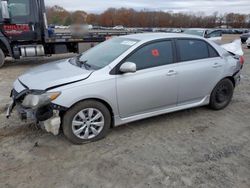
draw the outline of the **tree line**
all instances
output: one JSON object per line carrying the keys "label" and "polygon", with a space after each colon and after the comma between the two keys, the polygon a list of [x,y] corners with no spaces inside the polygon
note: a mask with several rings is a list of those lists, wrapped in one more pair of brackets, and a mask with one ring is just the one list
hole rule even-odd
{"label": "tree line", "polygon": [[100,14],[88,14],[84,11],[78,11],[70,12],[59,6],[54,6],[52,7],[46,7],[47,17],[50,24],[62,25],[81,24],[88,24],[107,27],[113,27],[118,25],[122,25],[126,27],[180,27],[184,28],[195,27],[201,27],[210,28],[219,26],[224,25],[236,28],[250,28],[250,14],[229,13],[225,14],[220,14],[217,12],[215,12],[211,15],[206,15],[202,12],[194,13],[178,13],[158,11],[151,11],[145,10],[137,11],[133,9],[123,8],[118,9],[114,8],[110,8]]}

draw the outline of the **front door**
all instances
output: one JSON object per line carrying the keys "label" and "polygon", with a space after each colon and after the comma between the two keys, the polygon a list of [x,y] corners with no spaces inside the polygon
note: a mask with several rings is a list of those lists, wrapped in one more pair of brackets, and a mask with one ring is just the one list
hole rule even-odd
{"label": "front door", "polygon": [[119,110],[120,116],[123,118],[132,116],[153,111],[159,109],[163,108],[176,106],[177,100],[177,90],[178,86],[177,79],[177,74],[175,70],[177,65],[174,62],[174,58],[172,45],[172,41],[162,41],[148,44],[141,48],[135,51],[131,56],[127,58],[124,62],[134,62],[137,66],[137,73],[132,73],[122,74],[118,75],[116,80],[117,88],[117,94]]}

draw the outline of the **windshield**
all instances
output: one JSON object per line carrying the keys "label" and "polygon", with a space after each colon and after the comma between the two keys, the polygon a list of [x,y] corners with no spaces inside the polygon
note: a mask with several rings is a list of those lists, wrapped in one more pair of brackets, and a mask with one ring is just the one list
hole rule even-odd
{"label": "windshield", "polygon": [[78,66],[84,67],[81,65],[86,65],[90,68],[95,69],[100,69],[108,65],[109,64],[123,53],[126,51],[138,42],[137,40],[124,38],[120,38],[116,38],[110,39],[92,48],[76,58],[75,63],[76,61],[75,65],[80,65]]}
{"label": "windshield", "polygon": [[191,30],[185,30],[184,33],[187,34],[201,36],[203,37],[204,31],[205,30],[195,30],[191,29],[193,30],[189,29]]}

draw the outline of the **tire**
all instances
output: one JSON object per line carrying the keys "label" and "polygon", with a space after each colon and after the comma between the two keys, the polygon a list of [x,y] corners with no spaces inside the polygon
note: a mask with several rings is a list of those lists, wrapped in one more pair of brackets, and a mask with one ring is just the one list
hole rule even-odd
{"label": "tire", "polygon": [[250,46],[247,46],[248,49],[250,49]]}
{"label": "tire", "polygon": [[1,48],[0,51],[0,68],[4,65],[5,61],[5,56]]}
{"label": "tire", "polygon": [[224,79],[217,84],[212,92],[210,99],[210,108],[214,109],[215,110],[221,110],[227,107],[231,101],[233,96],[234,90],[234,86],[231,80],[227,79]]}
{"label": "tire", "polygon": [[[88,101],[83,101],[78,103],[68,110],[64,115],[62,124],[63,132],[67,139],[74,144],[82,144],[99,140],[105,137],[107,134],[111,126],[111,115],[109,111],[105,105],[100,102],[93,100],[86,100]],[[83,124],[79,125],[80,121]],[[88,116],[92,114],[91,118]]]}

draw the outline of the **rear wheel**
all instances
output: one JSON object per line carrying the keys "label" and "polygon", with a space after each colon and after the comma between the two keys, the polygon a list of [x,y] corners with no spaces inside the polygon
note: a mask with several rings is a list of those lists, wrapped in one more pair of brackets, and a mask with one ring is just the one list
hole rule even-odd
{"label": "rear wheel", "polygon": [[0,68],[4,65],[5,61],[5,56],[1,48],[0,51]]}
{"label": "rear wheel", "polygon": [[65,113],[63,120],[63,126],[62,124],[64,134],[67,138],[70,141],[75,144],[81,144],[89,142],[96,141],[105,137],[108,132],[109,129],[111,124],[111,116],[109,111],[106,107],[106,106],[99,102],[94,100],[90,100],[86,101],[80,102],[74,106],[69,110]]}
{"label": "rear wheel", "polygon": [[215,110],[219,110],[223,109],[228,106],[232,99],[234,91],[234,87],[232,81],[228,79],[223,79],[225,80],[220,81],[216,86],[213,91],[210,98],[210,107]]}

